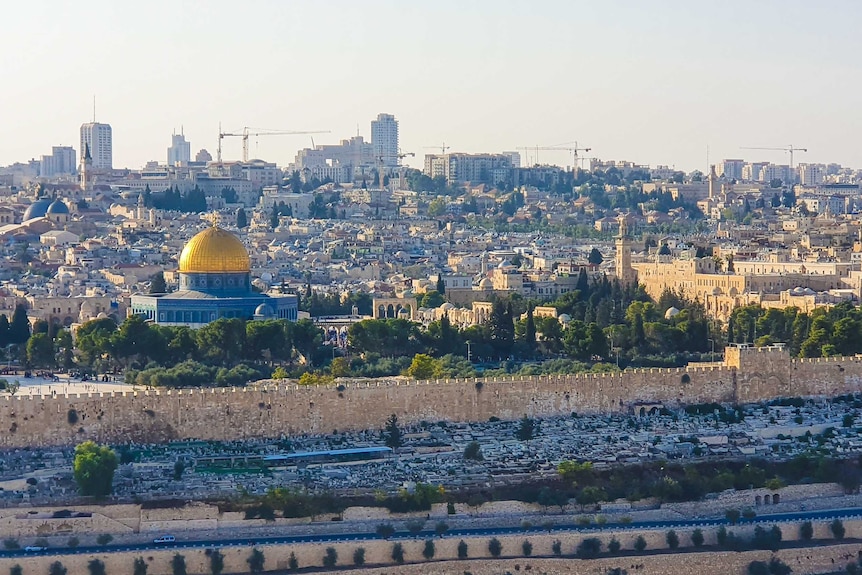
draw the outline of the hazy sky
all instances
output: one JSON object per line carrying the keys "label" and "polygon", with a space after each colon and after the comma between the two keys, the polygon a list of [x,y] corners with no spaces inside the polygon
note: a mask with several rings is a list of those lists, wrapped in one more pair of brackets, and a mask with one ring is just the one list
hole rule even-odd
{"label": "hazy sky", "polygon": [[[92,97],[97,96],[97,119],[113,126],[114,166],[140,167],[149,159],[165,160],[171,132],[183,126],[194,153],[205,147],[215,156],[219,121],[227,131],[251,127],[290,130],[331,130],[331,134],[315,136],[315,143],[334,143],[357,132],[369,138],[370,122],[379,112],[393,113],[400,122],[401,149],[418,154],[412,165],[444,141],[456,152],[490,152],[575,141],[594,148],[590,156],[704,170],[708,148],[712,162],[728,156],[787,163],[785,153],[740,150],[740,146],[807,146],[811,152],[797,154],[796,161],[836,162],[862,168],[858,141],[862,132],[862,36],[858,31],[862,3],[855,1],[738,0],[448,1],[156,1],[87,1],[9,0],[4,3],[0,55],[0,166],[49,153],[51,145],[78,145],[79,125],[92,119]],[[310,145],[309,136],[265,137],[250,141],[251,155],[284,165],[292,160],[297,149]],[[240,139],[227,139],[224,146],[226,160],[240,158]],[[541,162],[571,163],[566,153],[540,151]]]}

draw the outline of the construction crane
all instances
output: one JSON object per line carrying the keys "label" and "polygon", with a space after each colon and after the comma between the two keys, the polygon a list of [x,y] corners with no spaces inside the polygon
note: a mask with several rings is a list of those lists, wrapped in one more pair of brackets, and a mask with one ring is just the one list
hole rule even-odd
{"label": "construction crane", "polygon": [[222,132],[220,126],[219,135],[218,151],[217,155],[219,164],[222,164],[222,140],[226,137],[241,137],[243,148],[242,158],[243,162],[248,162],[248,146],[249,136],[269,136],[292,135],[321,134],[330,133],[328,130],[304,131],[290,131],[268,130],[244,127],[241,133],[229,132]]}
{"label": "construction crane", "polygon": [[394,154],[386,155],[382,155],[377,157],[378,163],[382,165],[385,159],[393,157],[400,161],[404,158],[409,156],[411,157],[415,157],[415,153],[411,152],[403,153],[399,151],[398,153]]}
{"label": "construction crane", "polygon": [[779,151],[783,151],[789,153],[790,161],[790,167],[792,171],[794,164],[793,153],[799,151],[803,152],[807,152],[809,150],[806,148],[801,148],[792,146],[794,145],[790,145],[785,147],[742,147],[739,149],[754,150],[762,150]]}
{"label": "construction crane", "polygon": [[451,148],[451,146],[446,146],[444,141],[441,146],[425,146],[424,149],[428,149],[435,148],[441,149],[441,154],[445,155],[447,150]]}
{"label": "construction crane", "polygon": [[578,146],[577,142],[574,142],[574,147],[568,147],[564,145],[558,146],[543,146],[523,147],[515,148],[520,151],[535,151],[536,154],[535,159],[535,164],[538,164],[538,153],[540,150],[551,151],[567,151],[573,153],[574,166],[578,168],[578,152],[588,152],[592,149],[588,147],[582,148]]}

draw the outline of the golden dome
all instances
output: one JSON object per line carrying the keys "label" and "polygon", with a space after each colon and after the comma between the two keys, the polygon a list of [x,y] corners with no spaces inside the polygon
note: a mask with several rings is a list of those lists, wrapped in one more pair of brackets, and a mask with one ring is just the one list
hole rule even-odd
{"label": "golden dome", "polygon": [[230,232],[214,226],[207,229],[195,235],[185,246],[180,256],[179,263],[179,273],[250,273],[250,259],[247,251],[241,241]]}

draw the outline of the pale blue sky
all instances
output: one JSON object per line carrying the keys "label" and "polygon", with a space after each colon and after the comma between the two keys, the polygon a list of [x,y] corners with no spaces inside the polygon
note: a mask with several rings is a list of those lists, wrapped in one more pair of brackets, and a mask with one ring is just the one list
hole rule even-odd
{"label": "pale blue sky", "polygon": [[[862,74],[862,37],[857,30],[862,4],[853,1],[739,0],[590,1],[266,1],[8,1],[3,6],[4,31],[0,37],[0,165],[49,153],[51,145],[78,145],[78,126],[92,117],[92,94],[97,96],[97,119],[113,125],[115,166],[139,167],[150,158],[164,161],[172,130],[183,125],[193,153],[204,147],[215,153],[219,121],[224,128],[327,129],[333,134],[316,136],[316,143],[335,142],[357,132],[369,138],[369,122],[380,112],[394,113],[400,122],[402,149],[421,156],[444,141],[455,151],[489,152],[575,141],[592,148],[596,157],[704,169],[708,145],[712,161],[728,156],[787,163],[784,153],[742,151],[739,146],[807,146],[811,152],[797,154],[796,161],[836,162],[862,168],[860,154]],[[251,155],[287,165],[298,148],[311,144],[307,136],[261,138],[251,142]],[[240,141],[225,140],[225,158],[239,158]],[[541,154],[539,160],[567,164],[566,153]]]}

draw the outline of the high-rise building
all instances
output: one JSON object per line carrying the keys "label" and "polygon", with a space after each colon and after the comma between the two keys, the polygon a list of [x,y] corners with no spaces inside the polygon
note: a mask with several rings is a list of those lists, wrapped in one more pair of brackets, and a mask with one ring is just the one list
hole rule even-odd
{"label": "high-rise building", "polygon": [[167,166],[174,166],[178,165],[183,166],[187,165],[191,159],[190,148],[190,143],[185,140],[183,132],[178,136],[174,133],[172,136],[172,144],[167,150]]}
{"label": "high-rise building", "polygon": [[65,175],[70,175],[76,173],[76,151],[70,146],[53,146],[51,155],[45,155],[41,156],[40,169],[40,177],[51,177]]}
{"label": "high-rise building", "polygon": [[381,163],[383,166],[392,167],[400,164],[399,151],[399,145],[398,122],[393,115],[380,113],[377,117],[377,119],[371,122],[371,142],[377,162]]}
{"label": "high-rise building", "polygon": [[727,180],[743,180],[743,168],[745,164],[745,161],[741,159],[723,159],[720,165],[718,175],[725,178]]}
{"label": "high-rise building", "polygon": [[112,130],[110,125],[93,122],[83,124],[80,129],[80,149],[84,150],[88,145],[92,159],[91,168],[98,170],[107,169],[112,169]]}

